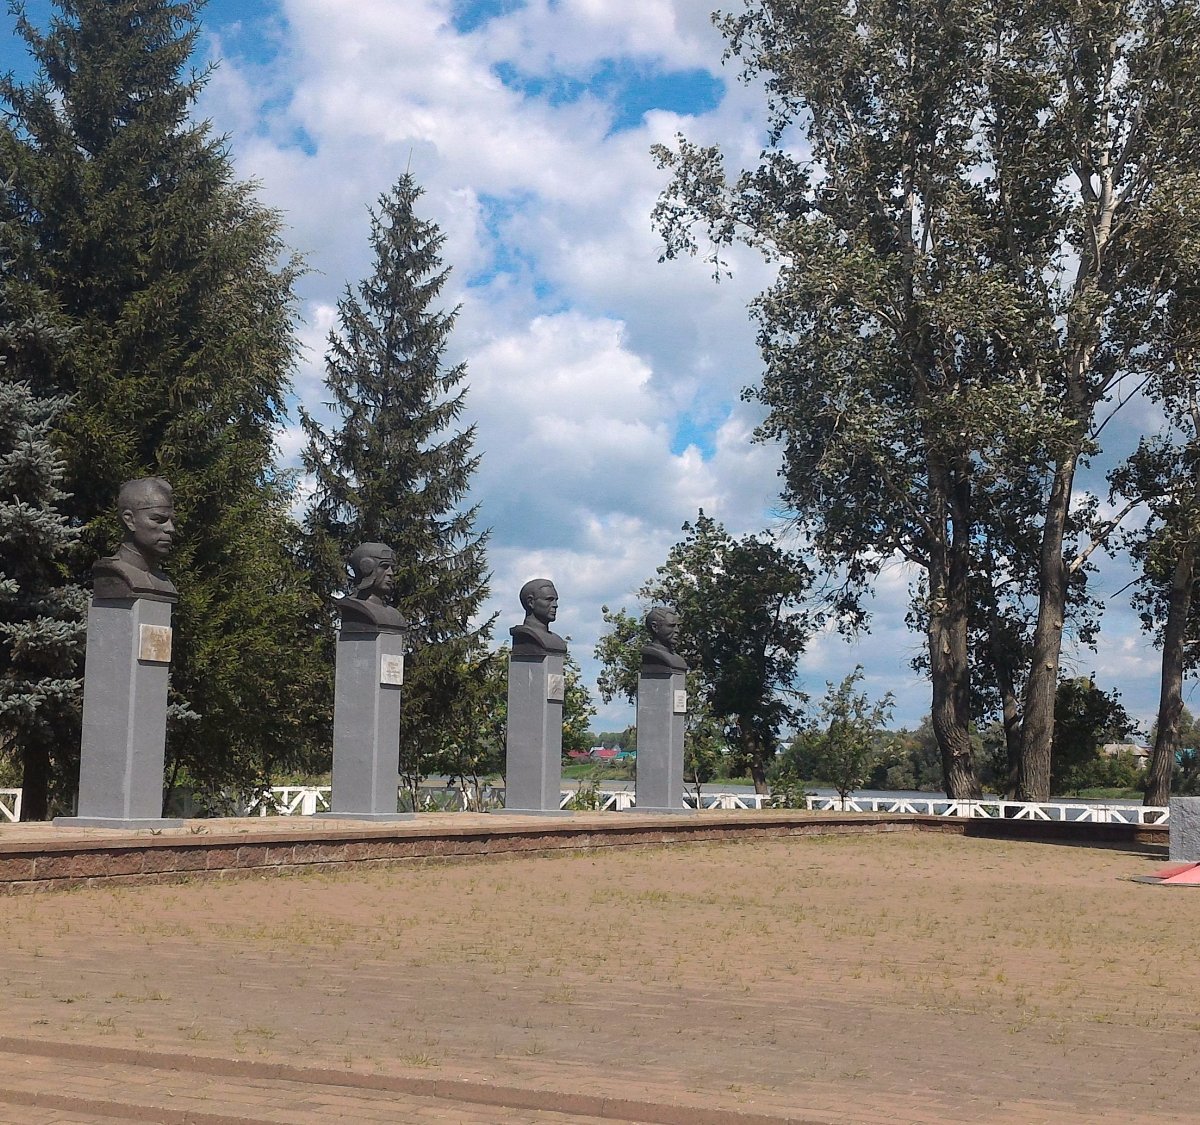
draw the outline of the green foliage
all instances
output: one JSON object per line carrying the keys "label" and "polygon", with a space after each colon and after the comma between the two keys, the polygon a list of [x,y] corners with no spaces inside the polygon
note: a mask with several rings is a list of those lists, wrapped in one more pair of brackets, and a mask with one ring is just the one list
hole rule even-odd
{"label": "green foliage", "polygon": [[724,723],[709,710],[702,674],[689,670],[686,679],[689,706],[684,737],[684,776],[699,802],[703,785],[716,780],[726,766],[727,746]]}
{"label": "green foliage", "polygon": [[636,726],[632,724],[622,731],[616,732],[601,732],[592,736],[593,740],[592,745],[599,746],[610,749],[627,750],[636,749]]}
{"label": "green foliage", "polygon": [[[1185,705],[1179,717],[1178,733],[1181,750],[1187,750],[1200,751],[1200,722]],[[1152,727],[1150,734],[1151,743],[1157,738],[1157,727]]]}
{"label": "green foliage", "polygon": [[583,682],[579,665],[568,652],[564,661],[564,672],[565,680],[562,737],[562,750],[565,755],[569,750],[584,751],[592,748],[590,722],[596,713],[586,686]]}
{"label": "green foliage", "polygon": [[674,177],[654,213],[669,256],[698,250],[697,226],[719,271],[723,248],[740,238],[779,266],[776,283],[755,302],[766,372],[755,393],[770,411],[761,435],[784,443],[784,495],[824,563],[843,568],[842,621],[863,621],[859,593],[897,556],[922,569],[912,616],[927,631],[934,714],[948,790],[963,797],[978,787],[970,771],[971,651],[995,663],[988,690],[1022,732],[1017,782],[1027,798],[1048,796],[1053,700],[1068,605],[1080,588],[1089,552],[1120,521],[1095,519],[1095,505],[1073,503],[1075,469],[1098,449],[1097,408],[1129,400],[1124,388],[1157,379],[1169,341],[1171,296],[1193,286],[1200,249],[1200,25],[1195,0],[1003,7],[967,0],[911,3],[747,0],[742,11],[716,17],[730,53],[766,91],[769,145],[758,168],[728,178],[719,149],[679,141],[654,153]]}
{"label": "green foliage", "polygon": [[9,176],[2,202],[22,227],[11,275],[27,292],[43,292],[70,333],[59,352],[25,348],[22,373],[37,394],[70,396],[55,439],[66,460],[64,511],[80,526],[82,549],[71,561],[74,580],[84,583],[92,562],[118,542],[113,503],[122,480],[160,474],[173,483],[180,533],[168,567],[180,591],[172,679],[171,768],[214,786],[248,780],[282,764],[304,763],[317,752],[316,719],[328,702],[328,674],[312,643],[319,610],[298,575],[291,519],[292,485],[274,469],[275,442],[296,349],[292,284],[298,268],[282,248],[278,215],[257,204],[251,186],[235,181],[225,141],[189,117],[206,75],[184,75],[197,35],[197,4],[150,0],[63,0],[44,34],[18,12],[18,29],[40,69],[33,83],[0,78],[0,97],[8,109],[7,127],[0,130],[0,162]]}
{"label": "green foliage", "polygon": [[430,772],[456,778],[467,795],[469,807],[479,812],[483,807],[482,784],[485,778],[502,774],[504,767],[507,702],[508,649],[506,645],[494,654],[481,649],[476,659],[461,670],[460,681],[465,695],[446,725],[446,737],[428,763]]}
{"label": "green foliage", "polygon": [[1136,733],[1136,725],[1119,701],[1119,692],[1106,693],[1085,676],[1060,682],[1056,699],[1052,767],[1052,792],[1065,795],[1087,786],[1132,784],[1136,779],[1136,766],[1129,772],[1133,760],[1131,754],[1124,763],[1119,757],[1105,760],[1100,751],[1104,744],[1122,742]]}
{"label": "green foliage", "polygon": [[772,782],[767,806],[771,808],[803,809],[807,807],[807,800],[808,792],[803,781],[796,774],[784,773],[777,776]]}
{"label": "green foliage", "polygon": [[833,785],[843,800],[855,789],[863,786],[883,753],[888,739],[881,733],[891,713],[893,703],[891,693],[873,704],[865,693],[854,690],[864,677],[863,667],[857,666],[838,686],[828,682],[826,694],[820,704],[820,725],[811,739],[814,756],[815,775]]}
{"label": "green foliage", "polygon": [[70,797],[61,780],[71,776],[78,760],[77,728],[79,719],[86,594],[66,577],[66,560],[78,537],[57,507],[65,497],[59,486],[64,473],[63,459],[47,439],[52,420],[64,406],[63,400],[36,400],[26,383],[14,382],[0,369],[0,740],[0,753],[21,766],[22,819],[44,820],[53,806],[66,807]]}
{"label": "green foliage", "polygon": [[695,694],[688,697],[723,727],[723,737],[736,756],[736,769],[748,768],[760,793],[766,791],[766,774],[775,756],[782,728],[795,720],[801,695],[796,686],[798,660],[819,619],[805,604],[814,579],[811,570],[799,555],[782,550],[768,534],[748,535],[739,540],[701,511],[694,525],[684,524],[685,538],[673,548],[654,579],[639,592],[646,601],[667,605],[680,615],[679,651],[697,674]]}
{"label": "green foliage", "polygon": [[639,619],[630,614],[623,608],[613,611],[606,604],[602,608],[603,620],[608,629],[599,639],[594,649],[594,657],[602,665],[596,683],[604,703],[612,703],[614,699],[623,698],[632,704],[636,700],[642,648],[649,640]]}
{"label": "green foliage", "polygon": [[[903,729],[891,736],[890,742],[868,783],[869,788],[926,791],[942,790],[942,773],[939,747],[930,716],[925,716],[916,730]],[[982,741],[973,730],[970,736],[971,755],[977,771],[985,783],[990,780],[988,769],[978,764],[983,754]]]}
{"label": "green foliage", "polygon": [[313,480],[313,500],[305,521],[306,550],[320,593],[328,594],[341,583],[341,560],[361,541],[381,541],[395,549],[396,605],[409,623],[409,659],[401,740],[402,772],[416,784],[436,754],[461,743],[475,706],[471,679],[482,665],[492,622],[472,624],[487,591],[485,535],[474,532],[476,509],[463,503],[479,459],[473,452],[474,426],[458,427],[465,406],[464,365],[445,366],[444,355],[458,310],[440,311],[434,305],[450,273],[439,258],[445,235],[413,211],[422,192],[410,174],[403,175],[371,214],[372,275],[345,293],[338,306],[338,327],[330,333],[325,375],[335,422],[327,432],[310,413],[301,414],[309,443],[302,459]]}
{"label": "green foliage", "polygon": [[572,811],[595,811],[599,810],[603,801],[603,795],[599,788],[598,780],[594,778],[589,778],[582,781],[568,800],[565,809]]}

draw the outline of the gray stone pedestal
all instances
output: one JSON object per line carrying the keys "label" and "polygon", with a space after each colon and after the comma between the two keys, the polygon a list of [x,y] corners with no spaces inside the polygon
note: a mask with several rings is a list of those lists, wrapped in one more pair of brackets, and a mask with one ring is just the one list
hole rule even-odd
{"label": "gray stone pedestal", "polygon": [[637,731],[636,807],[628,811],[638,813],[681,813],[694,811],[684,806],[684,736],[687,716],[686,675],[682,672],[651,672],[643,668],[639,676],[636,719]]}
{"label": "gray stone pedestal", "polygon": [[1169,797],[1169,857],[1171,861],[1186,862],[1200,861],[1200,797]]}
{"label": "gray stone pedestal", "polygon": [[561,766],[563,706],[565,692],[564,655],[549,654],[542,656],[512,655],[509,664],[508,699],[505,778],[506,782],[505,808],[499,812],[544,815],[572,815],[560,809],[562,778]]}
{"label": "gray stone pedestal", "polygon": [[93,599],[88,613],[85,667],[78,815],[54,818],[57,825],[127,829],[181,826],[182,820],[162,817],[168,677],[172,642],[171,618],[173,598],[142,597],[126,599]]}
{"label": "gray stone pedestal", "polygon": [[404,633],[399,630],[362,628],[354,629],[344,627],[339,631],[336,648],[336,667],[332,785],[330,818],[379,821],[412,820],[415,814],[398,812],[400,715],[403,677]]}

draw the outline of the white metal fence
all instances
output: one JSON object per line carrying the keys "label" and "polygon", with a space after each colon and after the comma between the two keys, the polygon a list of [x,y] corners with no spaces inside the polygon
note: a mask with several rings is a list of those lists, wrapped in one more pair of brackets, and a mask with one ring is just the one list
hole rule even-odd
{"label": "white metal fence", "polygon": [[955,800],[947,798],[914,798],[848,797],[843,801],[834,795],[830,797],[810,795],[806,799],[807,809],[814,811],[883,812],[972,818],[1162,825],[1169,821],[1168,807],[1099,802],[1022,802],[997,799],[969,800]]}
{"label": "white metal fence", "polygon": [[[902,813],[951,817],[1153,825],[1167,825],[1170,811],[1165,807],[1113,802],[1021,802],[998,799],[956,800],[943,797],[852,797],[821,796],[808,794],[805,807],[811,811]],[[314,816],[330,811],[330,786],[285,786],[264,790],[239,803],[238,811],[244,816]],[[469,794],[458,788],[422,788],[418,811],[461,811],[503,807],[504,787],[483,786],[478,793]],[[637,807],[633,791],[584,790],[561,792],[560,808],[584,808],[599,811],[624,811]],[[769,795],[741,793],[702,793],[698,803],[694,791],[684,793],[684,806],[709,810],[758,810],[769,806]],[[0,821],[19,822],[22,789],[0,789]]]}
{"label": "white metal fence", "polygon": [[0,789],[0,820],[6,820],[12,822],[16,822],[20,820],[22,789]]}

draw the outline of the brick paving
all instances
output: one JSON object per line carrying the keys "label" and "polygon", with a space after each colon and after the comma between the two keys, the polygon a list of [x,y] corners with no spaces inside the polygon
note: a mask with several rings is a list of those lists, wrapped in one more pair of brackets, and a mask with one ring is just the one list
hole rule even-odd
{"label": "brick paving", "polygon": [[952,1122],[1175,1125],[1200,1121],[1192,1073],[1200,1042],[1200,942],[1186,892],[1128,882],[1162,863],[1157,853],[893,834],[582,852],[238,882],[78,890],[0,901],[0,1122],[186,1121],[193,1125],[279,1121],[645,1122],[779,1122],[940,1125]]}

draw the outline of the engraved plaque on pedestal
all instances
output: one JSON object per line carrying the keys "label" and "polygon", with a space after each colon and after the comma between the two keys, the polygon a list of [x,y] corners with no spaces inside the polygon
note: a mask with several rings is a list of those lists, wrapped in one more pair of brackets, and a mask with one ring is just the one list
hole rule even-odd
{"label": "engraved plaque on pedestal", "polygon": [[557,674],[549,674],[547,677],[547,692],[546,697],[548,701],[557,702],[563,702],[565,699],[565,676]]}
{"label": "engraved plaque on pedestal", "polygon": [[380,684],[387,686],[402,686],[404,682],[404,658],[402,654],[393,655],[385,654],[381,657]]}
{"label": "engraved plaque on pedestal", "polygon": [[172,651],[172,627],[146,624],[141,624],[139,630],[139,644],[138,659],[144,662],[170,664]]}
{"label": "engraved plaque on pedestal", "polygon": [[688,710],[687,697],[687,691],[682,690],[674,690],[673,707],[673,713],[677,715],[686,715]]}

